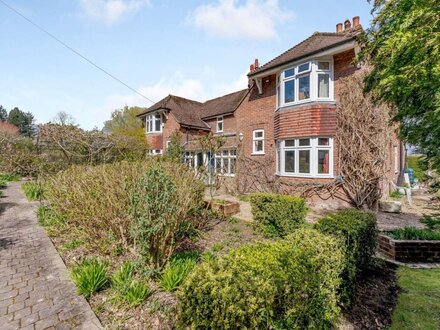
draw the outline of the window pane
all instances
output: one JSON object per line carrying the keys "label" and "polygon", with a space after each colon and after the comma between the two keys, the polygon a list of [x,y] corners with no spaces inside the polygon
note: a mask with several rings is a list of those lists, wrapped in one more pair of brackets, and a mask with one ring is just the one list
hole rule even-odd
{"label": "window pane", "polygon": [[284,72],[284,76],[285,78],[293,76],[295,73],[295,69],[293,68],[294,69],[289,69]]}
{"label": "window pane", "polygon": [[284,171],[290,173],[295,173],[295,151],[293,150],[289,150],[285,151],[285,167]]}
{"label": "window pane", "polygon": [[310,146],[310,139],[299,139],[299,146]]}
{"label": "window pane", "polygon": [[257,152],[263,152],[263,141],[261,140],[257,140],[259,141],[254,141],[254,151]]}
{"label": "window pane", "polygon": [[308,150],[300,150],[299,153],[299,173],[310,173],[310,151]]}
{"label": "window pane", "polygon": [[318,97],[324,98],[328,98],[329,96],[329,75],[327,74],[319,74],[318,77]]}
{"label": "window pane", "polygon": [[229,152],[228,150],[224,150],[223,153],[224,156],[228,156]]}
{"label": "window pane", "polygon": [[309,63],[304,63],[306,64],[303,64],[299,66],[298,67],[298,73],[305,72],[303,71],[308,71],[309,69]]}
{"label": "window pane", "polygon": [[295,80],[291,80],[286,82],[285,81],[284,85],[285,101],[286,103],[295,101]]}
{"label": "window pane", "polygon": [[299,87],[299,100],[309,99],[310,97],[310,76],[308,75],[304,76],[303,76],[298,79]]}
{"label": "window pane", "polygon": [[229,172],[229,168],[228,170],[229,164],[229,159],[227,158],[223,158],[223,169],[222,173],[228,174]]}
{"label": "window pane", "polygon": [[318,173],[321,174],[328,174],[329,172],[329,150],[318,150]]}
{"label": "window pane", "polygon": [[235,156],[236,154],[236,150],[234,149],[232,150],[230,150],[230,154],[231,156]]}
{"label": "window pane", "polygon": [[295,140],[286,140],[285,143],[285,147],[294,147],[295,145]]}
{"label": "window pane", "polygon": [[231,159],[230,160],[230,174],[235,174],[236,160],[235,158]]}
{"label": "window pane", "polygon": [[330,63],[328,62],[318,62],[318,69],[321,70],[329,70],[330,68]]}
{"label": "window pane", "polygon": [[216,158],[215,161],[215,165],[216,173],[221,173],[221,158]]}
{"label": "window pane", "polygon": [[155,131],[160,131],[161,129],[161,120],[160,115],[158,118],[156,115],[155,124]]}
{"label": "window pane", "polygon": [[263,136],[263,131],[254,131],[254,138],[262,138]]}
{"label": "window pane", "polygon": [[329,138],[318,138],[318,145],[321,146],[329,146]]}

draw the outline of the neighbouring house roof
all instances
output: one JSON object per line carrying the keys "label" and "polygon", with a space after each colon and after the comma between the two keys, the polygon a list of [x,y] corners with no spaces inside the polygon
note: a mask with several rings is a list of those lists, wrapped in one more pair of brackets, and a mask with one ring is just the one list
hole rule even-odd
{"label": "neighbouring house roof", "polygon": [[248,89],[243,90],[210,100],[203,103],[195,101],[172,95],[168,96],[156,103],[152,106],[139,114],[138,117],[142,117],[149,113],[162,109],[168,110],[175,118],[180,125],[194,128],[205,129],[210,129],[208,124],[201,119],[204,119],[234,112],[240,104],[248,92]]}
{"label": "neighbouring house roof", "polygon": [[324,32],[316,32],[308,38],[288,50],[265,64],[256,69],[247,75],[252,76],[277,67],[312,55],[317,53],[343,44],[355,40],[357,35],[359,34],[362,29],[360,26],[359,28],[355,28],[340,33]]}
{"label": "neighbouring house roof", "polygon": [[249,89],[245,89],[240,91],[232,93],[213,99],[206,101],[203,105],[202,118],[206,119],[208,118],[217,116],[225,114],[232,113],[236,110],[243,100],[248,93]]}

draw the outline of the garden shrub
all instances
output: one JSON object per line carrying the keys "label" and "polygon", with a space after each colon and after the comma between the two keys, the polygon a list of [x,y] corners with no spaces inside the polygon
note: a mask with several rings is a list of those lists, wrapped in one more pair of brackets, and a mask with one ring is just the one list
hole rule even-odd
{"label": "garden shrub", "polygon": [[74,267],[71,271],[72,278],[78,289],[79,293],[83,295],[88,298],[94,293],[98,291],[104,287],[108,283],[107,272],[108,268],[107,263],[99,259],[84,259]]}
{"label": "garden shrub", "polygon": [[40,182],[26,182],[21,185],[21,187],[29,201],[36,201],[44,199],[44,185]]}
{"label": "garden shrub", "polygon": [[420,220],[420,222],[426,225],[426,227],[432,230],[435,230],[440,231],[440,216],[434,217],[436,216],[432,216],[424,215]]}
{"label": "garden shrub", "polygon": [[225,257],[214,259],[210,262],[197,265],[187,278],[178,294],[180,299],[179,312],[179,322],[182,327],[187,326],[193,329],[263,329],[274,328],[303,329],[307,328],[320,329],[327,329],[336,323],[340,313],[337,303],[337,289],[340,282],[339,275],[343,268],[343,260],[344,252],[338,239],[322,234],[315,230],[303,228],[296,231],[285,239],[277,242],[246,245],[231,251]]}
{"label": "garden shrub", "polygon": [[263,193],[258,193],[250,196],[250,200],[252,208],[252,213],[258,229],[264,233],[267,236],[283,237],[291,233],[300,226],[305,223],[305,218],[307,211],[305,200],[302,198],[292,196]]}
{"label": "garden shrub", "polygon": [[345,266],[343,274],[343,284],[341,288],[341,295],[343,302],[348,304],[352,300],[355,290],[357,281],[359,274],[369,266],[375,253],[377,240],[377,228],[376,217],[374,213],[361,211],[359,210],[351,209],[337,212],[321,219],[316,223],[315,228],[325,234],[333,235],[341,239],[345,247]]}
{"label": "garden shrub", "polygon": [[37,218],[40,224],[44,227],[55,227],[63,225],[65,223],[65,219],[61,216],[53,211],[50,207],[46,205],[41,205],[37,210]]}
{"label": "garden shrub", "polygon": [[[147,163],[137,162],[121,162],[117,163],[94,166],[73,166],[68,169],[57,174],[48,180],[47,189],[45,195],[51,208],[58,214],[64,217],[70,225],[84,232],[85,236],[89,238],[88,243],[102,250],[106,249],[104,243],[120,245],[127,245],[130,239],[129,231],[130,221],[127,212],[129,207],[128,190],[132,182],[141,175],[142,171],[147,167]],[[108,251],[113,250],[109,247]]]}
{"label": "garden shrub", "polygon": [[200,218],[200,212],[203,208],[204,185],[202,181],[196,178],[195,173],[184,164],[162,162],[151,165],[140,178],[133,183],[133,187],[129,192],[129,213],[132,220],[131,231],[136,247],[143,256],[149,259],[151,267],[161,269],[168,263],[179,241],[182,225],[195,224]]}
{"label": "garden shrub", "polygon": [[19,181],[20,178],[17,175],[9,173],[0,173],[0,181],[10,182]]}

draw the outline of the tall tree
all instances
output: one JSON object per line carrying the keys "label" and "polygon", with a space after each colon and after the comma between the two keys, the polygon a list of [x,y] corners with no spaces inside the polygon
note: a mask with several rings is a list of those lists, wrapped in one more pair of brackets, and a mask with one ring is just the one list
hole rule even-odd
{"label": "tall tree", "polygon": [[8,115],[7,111],[4,107],[0,105],[0,122],[4,122],[7,121],[8,117]]}
{"label": "tall tree", "polygon": [[436,0],[374,0],[373,13],[375,17],[372,26],[365,34],[365,47],[361,55],[361,59],[365,60],[372,65],[372,70],[366,80],[366,89],[373,92],[378,100],[383,101],[394,108],[394,120],[400,122],[401,132],[402,137],[409,143],[419,146],[440,170],[440,2]]}
{"label": "tall tree", "polygon": [[141,138],[145,138],[145,134],[142,122],[137,116],[140,113],[145,109],[138,107],[130,107],[126,106],[122,109],[118,109],[112,112],[111,119],[104,123],[104,130],[111,133],[121,135]]}
{"label": "tall tree", "polygon": [[16,107],[10,111],[8,117],[8,122],[18,127],[20,134],[27,137],[31,137],[33,136],[35,132],[34,121],[34,116],[29,112],[25,112]]}
{"label": "tall tree", "polygon": [[63,126],[75,126],[75,120],[73,116],[66,112],[62,111],[59,111],[54,118],[54,123]]}

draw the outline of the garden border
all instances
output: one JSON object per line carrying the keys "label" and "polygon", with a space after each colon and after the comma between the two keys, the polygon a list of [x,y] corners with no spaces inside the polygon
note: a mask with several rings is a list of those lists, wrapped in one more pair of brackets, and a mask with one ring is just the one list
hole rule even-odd
{"label": "garden border", "polygon": [[435,241],[425,240],[397,240],[383,234],[379,234],[378,239],[378,252],[389,259],[401,262],[440,262],[440,241],[436,240]]}

